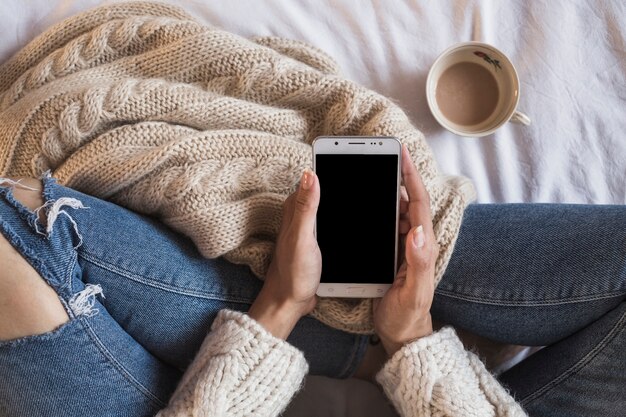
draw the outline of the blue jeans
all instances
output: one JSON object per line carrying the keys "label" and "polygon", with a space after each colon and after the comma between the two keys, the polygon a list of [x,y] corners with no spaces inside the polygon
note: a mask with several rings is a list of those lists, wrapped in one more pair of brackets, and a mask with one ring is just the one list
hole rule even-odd
{"label": "blue jeans", "polygon": [[[53,416],[151,416],[165,406],[183,372],[193,359],[219,310],[226,308],[247,311],[263,284],[246,266],[231,264],[221,259],[209,260],[201,257],[191,240],[170,230],[154,219],[139,215],[115,205],[58,185],[51,177],[44,180],[44,201],[51,201],[66,197],[79,199],[88,209],[63,208],[76,223],[76,228],[68,216],[59,214],[49,239],[41,235],[42,224],[35,228],[36,216],[14,199],[9,188],[0,186],[0,231],[58,294],[71,320],[53,332],[0,343],[0,416],[20,417]],[[303,317],[287,340],[305,353],[311,373],[343,378],[351,376],[360,362],[370,337],[351,334],[331,328],[310,317]],[[103,290],[101,295],[96,295],[97,284]]]}
{"label": "blue jeans", "polygon": [[434,318],[500,342],[533,346],[548,346],[498,377],[507,387],[531,416],[626,416],[626,206],[531,204],[501,204],[497,205],[470,205],[466,210],[455,250],[445,274],[435,293],[432,312]]}
{"label": "blue jeans", "polygon": [[[53,332],[0,343],[0,414],[10,416],[150,416],[163,407],[205,336],[217,312],[223,308],[247,310],[262,285],[245,266],[201,258],[190,240],[173,232],[155,220],[61,186],[49,178],[44,180],[45,201],[68,197],[79,199],[88,209],[64,208],[70,216],[59,215],[49,239],[39,234],[34,227],[36,216],[14,200],[9,189],[0,187],[0,231],[58,293],[71,320]],[[532,415],[615,415],[614,410],[624,410],[626,254],[626,207],[533,205],[477,205],[468,207],[457,246],[435,298],[433,316],[491,338],[510,343],[551,345],[504,374],[502,379]],[[312,373],[342,378],[352,375],[364,353],[369,338],[334,330],[307,316],[299,322],[288,341],[304,351]],[[586,230],[586,243],[571,237]]]}

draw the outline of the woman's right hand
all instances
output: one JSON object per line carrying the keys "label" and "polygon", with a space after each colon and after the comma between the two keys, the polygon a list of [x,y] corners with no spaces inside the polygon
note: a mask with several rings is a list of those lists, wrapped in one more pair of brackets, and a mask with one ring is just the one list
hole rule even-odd
{"label": "woman's right hand", "polygon": [[405,258],[397,274],[393,284],[382,299],[375,299],[373,305],[375,329],[388,355],[391,356],[405,344],[419,338],[429,335],[433,332],[430,311],[434,294],[434,285],[435,263],[440,251],[434,235],[430,211],[430,201],[428,193],[414,164],[410,158],[407,148],[403,145],[402,166],[402,177],[409,199],[401,204],[400,233],[407,232],[405,244]]}

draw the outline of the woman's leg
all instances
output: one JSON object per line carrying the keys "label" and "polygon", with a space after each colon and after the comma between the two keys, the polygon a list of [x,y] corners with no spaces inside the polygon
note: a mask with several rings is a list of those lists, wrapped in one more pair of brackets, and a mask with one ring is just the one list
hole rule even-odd
{"label": "woman's leg", "polygon": [[593,323],[572,335],[536,353],[501,375],[499,379],[507,387],[531,416],[581,417],[586,416],[623,416],[626,409],[626,300]]}
{"label": "woman's leg", "polygon": [[501,377],[521,402],[535,415],[610,415],[616,405],[626,409],[626,363],[623,359],[626,343],[624,331],[624,306],[626,298],[626,206],[523,204],[503,204],[499,205],[470,205],[466,211],[456,247],[445,275],[436,291],[432,312],[434,318],[499,342],[527,345],[549,345]]}
{"label": "woman's leg", "polygon": [[[49,199],[76,198],[90,209],[72,211],[72,216],[83,240],[76,251],[84,283],[102,286],[104,297],[101,301],[109,313],[124,330],[157,358],[182,371],[188,366],[206,335],[218,311],[224,308],[247,311],[263,283],[252,274],[247,266],[232,264],[222,259],[211,260],[203,258],[189,239],[165,227],[161,222],[137,214],[113,204],[58,185],[51,179],[46,179],[44,185]],[[310,365],[310,373],[340,378],[344,378],[354,374],[368,347],[368,337],[350,334],[331,328],[312,318],[306,317],[300,320],[288,340],[303,351]]]}
{"label": "woman's leg", "polygon": [[434,318],[503,343],[543,346],[552,344],[584,328],[618,306],[626,297],[626,206],[539,204],[486,204],[469,206],[466,210],[455,250],[442,280],[436,290],[432,312]]}
{"label": "woman's leg", "polygon": [[[46,237],[36,232],[35,225],[40,231],[45,229],[45,224],[36,223],[36,215],[16,200],[7,187],[0,188],[0,414],[10,416],[82,416],[96,414],[106,416],[150,416],[165,405],[181,373],[157,360],[120,327],[96,299],[97,288],[85,285],[81,280],[81,269],[76,260],[75,246],[79,241],[69,217],[62,215],[55,220],[53,233]],[[41,205],[42,201],[39,191],[27,191],[20,200],[30,208]],[[75,210],[67,207],[61,207],[71,216]],[[37,182],[24,184],[39,186]]]}

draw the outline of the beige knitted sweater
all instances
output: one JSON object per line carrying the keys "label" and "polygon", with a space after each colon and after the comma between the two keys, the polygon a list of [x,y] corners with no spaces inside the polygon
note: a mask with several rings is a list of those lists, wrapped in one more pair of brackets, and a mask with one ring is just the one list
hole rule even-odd
{"label": "beige knitted sweater", "polygon": [[[465,178],[441,176],[422,134],[412,126],[404,113],[388,99],[341,77],[334,61],[322,52],[300,42],[271,38],[248,40],[214,28],[203,26],[178,8],[156,3],[111,4],[73,17],[47,30],[0,67],[0,176],[37,176],[49,169],[60,183],[161,219],[171,227],[191,237],[204,257],[224,256],[232,262],[248,264],[256,275],[263,278],[270,260],[281,217],[282,201],[294,190],[303,169],[311,165],[311,142],[318,135],[371,135],[394,136],[406,143],[430,193],[435,234],[441,249],[435,276],[441,278],[453,250],[464,208],[473,197],[473,187]],[[357,333],[372,333],[371,300],[320,299],[312,316],[334,327]]]}
{"label": "beige knitted sweater", "polygon": [[[167,408],[161,411],[156,417],[208,416],[230,417],[254,416],[259,417],[274,417],[280,414],[300,387],[308,367],[302,352],[280,339],[274,337],[255,321],[243,313],[223,309],[218,315],[196,358],[186,372]],[[467,352],[451,327],[406,345],[391,358],[376,377],[386,394],[402,417],[446,416],[451,417],[479,417],[496,416],[519,417],[527,415],[486,369],[483,364],[473,353]]]}

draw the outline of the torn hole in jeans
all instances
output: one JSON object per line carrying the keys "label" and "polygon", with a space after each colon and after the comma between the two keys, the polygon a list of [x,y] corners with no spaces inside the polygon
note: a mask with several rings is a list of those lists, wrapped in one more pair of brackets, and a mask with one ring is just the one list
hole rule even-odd
{"label": "torn hole in jeans", "polygon": [[[82,245],[82,236],[79,232],[77,223],[67,211],[62,207],[67,207],[75,209],[88,209],[89,207],[84,206],[80,200],[69,197],[61,197],[55,200],[49,200],[44,202],[44,204],[32,211],[27,208],[13,196],[16,202],[20,203],[23,208],[33,215],[30,219],[31,225],[37,233],[48,237],[52,234],[56,220],[62,215],[66,216],[72,224],[75,233],[80,242],[74,248],[76,249]],[[37,189],[24,184],[19,180],[15,180],[8,178],[4,178],[0,177],[0,186],[10,187],[12,189],[16,187],[33,191],[42,191]],[[45,233],[41,231],[38,222],[42,208],[46,214],[46,220]]]}
{"label": "torn hole in jeans", "polygon": [[96,301],[95,296],[98,295],[105,299],[101,285],[95,284],[87,284],[84,289],[73,295],[70,299],[68,304],[75,316],[93,317],[100,311],[94,307]]}
{"label": "torn hole in jeans", "polygon": [[33,224],[37,233],[47,236],[51,235],[53,231],[55,221],[57,220],[58,216],[62,214],[68,217],[69,220],[72,224],[79,241],[75,249],[82,245],[82,236],[79,232],[77,223],[75,221],[67,211],[61,209],[64,205],[74,209],[86,209],[90,207],[83,206],[81,201],[77,199],[68,197],[62,197],[55,200],[46,201],[43,205],[33,211],[38,219],[39,213],[42,209],[47,209],[47,216],[46,229],[45,233],[40,231],[37,223]]}
{"label": "torn hole in jeans", "polygon": [[18,187],[26,189],[33,191],[42,191],[39,189],[33,188],[24,184],[21,183],[22,179],[18,180],[13,180],[9,178],[4,178],[0,177],[0,186],[7,184],[12,187]]}
{"label": "torn hole in jeans", "polygon": [[105,297],[101,286],[96,284],[87,284],[84,289],[78,292],[71,297],[68,303],[70,309],[73,314],[73,318],[67,321],[51,331],[39,334],[35,334],[9,340],[0,340],[0,347],[9,346],[7,347],[17,346],[21,344],[36,341],[44,341],[59,337],[62,333],[66,331],[77,322],[74,318],[84,317],[89,318],[98,314],[99,310],[95,307],[96,299],[96,295],[100,295],[103,299]]}

